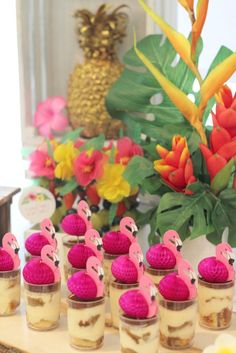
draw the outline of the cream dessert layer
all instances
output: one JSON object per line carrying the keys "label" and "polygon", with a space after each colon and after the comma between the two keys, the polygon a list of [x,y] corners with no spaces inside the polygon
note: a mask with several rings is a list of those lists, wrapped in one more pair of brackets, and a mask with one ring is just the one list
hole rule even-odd
{"label": "cream dessert layer", "polygon": [[110,308],[111,312],[112,326],[117,329],[119,328],[120,314],[120,309],[119,302],[120,296],[128,290],[133,289],[138,287],[138,283],[132,284],[125,284],[114,281],[110,283]]}
{"label": "cream dessert layer", "polygon": [[103,267],[104,271],[104,277],[105,291],[105,295],[108,296],[109,296],[109,288],[110,284],[114,279],[113,275],[112,274],[111,269],[112,261],[118,257],[120,255],[115,255],[104,253]]}
{"label": "cream dessert layer", "polygon": [[54,328],[58,325],[58,321],[60,316],[60,304],[61,298],[59,288],[56,292],[41,293],[33,292],[26,289],[25,291],[26,305],[26,315],[28,326],[34,329],[39,330],[48,330]]}
{"label": "cream dessert layer", "polygon": [[159,344],[158,335],[158,331],[157,320],[154,320],[149,324],[146,323],[142,324],[142,320],[136,320],[137,322],[131,325],[125,323],[121,321],[120,326],[120,335],[121,353],[157,353]]}
{"label": "cream dessert layer", "polygon": [[13,314],[20,303],[20,276],[18,273],[16,276],[7,278],[0,278],[0,316],[4,316],[11,315]]}
{"label": "cream dessert layer", "polygon": [[104,331],[105,323],[105,310],[104,301],[95,306],[93,302],[91,302],[91,306],[89,306],[89,302],[86,303],[86,306],[82,303],[81,307],[78,301],[73,309],[70,304],[67,312],[68,324],[68,329],[70,337],[70,341],[72,346],[84,348],[97,348],[101,346],[103,342]]}

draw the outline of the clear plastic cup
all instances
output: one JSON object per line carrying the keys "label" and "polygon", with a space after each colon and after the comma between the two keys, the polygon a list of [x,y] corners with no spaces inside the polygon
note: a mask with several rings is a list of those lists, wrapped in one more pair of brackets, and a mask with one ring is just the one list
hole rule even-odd
{"label": "clear plastic cup", "polygon": [[114,278],[111,271],[111,267],[112,263],[116,258],[120,256],[121,255],[117,255],[109,254],[105,252],[104,255],[103,265],[104,273],[104,278],[105,292],[105,296],[109,296],[110,283],[114,280]]}
{"label": "clear plastic cup", "polygon": [[165,269],[167,270],[161,269],[155,269],[148,266],[147,266],[145,270],[147,274],[151,277],[152,280],[155,285],[158,285],[161,279],[167,275],[171,273],[173,273],[177,271],[176,268],[170,269]]}
{"label": "clear plastic cup", "polygon": [[0,316],[4,316],[13,315],[20,304],[20,269],[15,269],[17,270],[7,271],[0,271]]}
{"label": "clear plastic cup", "polygon": [[75,245],[79,243],[84,243],[84,238],[82,235],[81,237],[69,235],[65,235],[62,239],[63,247],[63,264],[64,274],[65,280],[67,280],[69,276],[69,270],[71,267],[71,265],[68,260],[68,253],[71,248]]}

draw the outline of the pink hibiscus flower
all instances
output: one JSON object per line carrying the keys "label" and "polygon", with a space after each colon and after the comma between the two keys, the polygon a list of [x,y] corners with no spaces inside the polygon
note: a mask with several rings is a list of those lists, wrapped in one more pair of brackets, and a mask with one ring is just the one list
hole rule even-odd
{"label": "pink hibiscus flower", "polygon": [[53,179],[54,177],[55,162],[54,161],[46,152],[38,150],[36,150],[29,156],[30,164],[29,169],[33,176],[36,177],[45,177],[49,179]]}
{"label": "pink hibiscus flower", "polygon": [[78,183],[83,186],[87,186],[90,183],[95,179],[97,179],[101,177],[103,173],[103,166],[108,157],[104,156],[100,151],[82,151],[75,160],[74,165],[74,170],[76,178]]}
{"label": "pink hibiscus flower", "polygon": [[121,164],[126,165],[132,157],[136,155],[143,156],[143,150],[141,146],[133,142],[133,140],[128,137],[121,137],[117,142],[117,149],[116,162]]}
{"label": "pink hibiscus flower", "polygon": [[66,102],[63,97],[57,96],[55,97],[50,97],[44,101],[38,104],[36,112],[34,118],[34,125],[39,131],[41,135],[49,138],[53,138],[52,131],[63,131],[68,125],[68,121],[66,117],[62,114],[62,110],[66,107]]}

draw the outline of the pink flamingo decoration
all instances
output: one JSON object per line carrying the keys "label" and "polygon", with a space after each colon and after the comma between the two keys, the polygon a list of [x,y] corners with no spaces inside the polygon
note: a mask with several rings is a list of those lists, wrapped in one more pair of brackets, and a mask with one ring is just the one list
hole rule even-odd
{"label": "pink flamingo decoration", "polygon": [[55,252],[55,248],[50,245],[45,245],[41,251],[41,257],[32,258],[25,266],[23,270],[23,276],[26,282],[32,284],[38,284],[38,285],[55,283],[60,281],[59,260]]}
{"label": "pink flamingo decoration", "polygon": [[177,232],[173,230],[170,230],[164,233],[163,239],[163,243],[151,246],[147,252],[146,257],[147,261],[152,268],[159,269],[170,269],[174,268],[181,257],[182,257],[180,251],[182,246],[182,242]]}
{"label": "pink flamingo decoration", "polygon": [[157,314],[157,304],[156,299],[157,291],[156,287],[149,276],[143,275],[140,280],[139,289],[130,290],[121,295],[119,300],[119,304],[124,313],[129,317],[133,318],[142,319],[153,317]]}
{"label": "pink flamingo decoration", "polygon": [[190,300],[195,298],[197,292],[195,283],[196,281],[196,276],[191,266],[187,260],[180,259],[178,263],[178,274],[174,273],[169,274],[162,278],[158,286],[158,290],[163,297],[168,300],[179,301]]}
{"label": "pink flamingo decoration", "polygon": [[122,283],[137,283],[143,275],[144,273],[143,256],[141,248],[138,243],[132,243],[129,249],[129,255],[124,255],[120,256],[113,261],[111,269],[112,273],[116,280]]}
{"label": "pink flamingo decoration", "polygon": [[85,244],[77,244],[75,245],[69,250],[68,255],[68,260],[73,267],[81,269],[86,267],[86,263],[89,257],[92,256],[96,256],[102,263],[103,259],[102,240],[98,232],[94,229],[89,229],[85,234]]}
{"label": "pink flamingo decoration", "polygon": [[125,217],[121,219],[120,224],[120,230],[118,231],[111,231],[105,234],[103,238],[103,245],[105,252],[109,253],[110,254],[126,254],[129,252],[129,248],[132,243],[137,241],[136,237],[138,230],[138,229],[134,221],[131,217]]}
{"label": "pink flamingo decoration", "polygon": [[56,249],[57,245],[57,241],[55,237],[56,234],[55,229],[50,219],[45,219],[40,223],[41,232],[34,233],[32,234],[26,239],[25,243],[25,247],[29,253],[33,256],[40,256],[42,248],[46,245],[50,245],[54,247]]}
{"label": "pink flamingo decoration", "polygon": [[16,237],[11,233],[6,233],[3,237],[2,242],[2,246],[0,249],[0,271],[9,271],[13,270],[18,269],[20,265],[20,261],[18,253],[19,251],[19,246]]}
{"label": "pink flamingo decoration", "polygon": [[61,223],[61,226],[64,232],[70,235],[81,236],[85,234],[85,233],[88,229],[92,228],[91,217],[91,212],[89,206],[86,201],[82,200],[78,203],[77,210],[77,214],[70,214],[64,217]]}
{"label": "pink flamingo decoration", "polygon": [[234,262],[234,255],[232,249],[228,243],[223,242],[223,243],[216,245],[216,257],[209,257],[202,260],[201,261],[198,266],[198,270],[200,275],[205,281],[213,283],[221,283],[234,280],[235,276],[235,271],[233,266]]}
{"label": "pink flamingo decoration", "polygon": [[97,297],[103,297],[104,293],[104,285],[103,281],[104,273],[100,260],[94,256],[88,258],[86,265],[86,271],[81,271],[74,274],[68,279],[67,284],[69,291],[77,297],[82,300],[89,300],[93,299]]}

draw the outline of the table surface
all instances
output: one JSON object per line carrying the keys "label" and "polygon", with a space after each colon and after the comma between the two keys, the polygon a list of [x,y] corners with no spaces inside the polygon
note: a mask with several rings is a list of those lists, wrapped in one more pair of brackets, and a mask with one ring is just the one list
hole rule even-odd
{"label": "table surface", "polygon": [[[29,329],[26,324],[26,319],[24,313],[24,305],[22,304],[20,309],[16,315],[7,317],[0,317],[0,353],[18,353],[18,350],[14,351],[15,347],[19,349],[19,352],[30,353],[75,353],[76,350],[70,347],[67,329],[66,314],[66,306],[65,302],[62,302],[62,306],[60,324],[58,328],[52,331],[40,332]],[[228,330],[222,331],[209,331],[199,327],[197,327],[194,346],[192,348],[182,351],[174,351],[177,353],[183,352],[188,353],[201,353],[203,348],[213,343],[218,334],[222,332],[226,332],[236,336],[236,313],[234,313],[232,325]],[[104,344],[102,348],[96,351],[99,353],[119,353],[120,351],[118,330],[117,331],[112,328],[106,328]],[[9,345],[14,348],[7,350],[1,350],[1,344]],[[159,353],[166,353],[170,351],[160,347]],[[83,353],[84,351],[79,351]]]}

